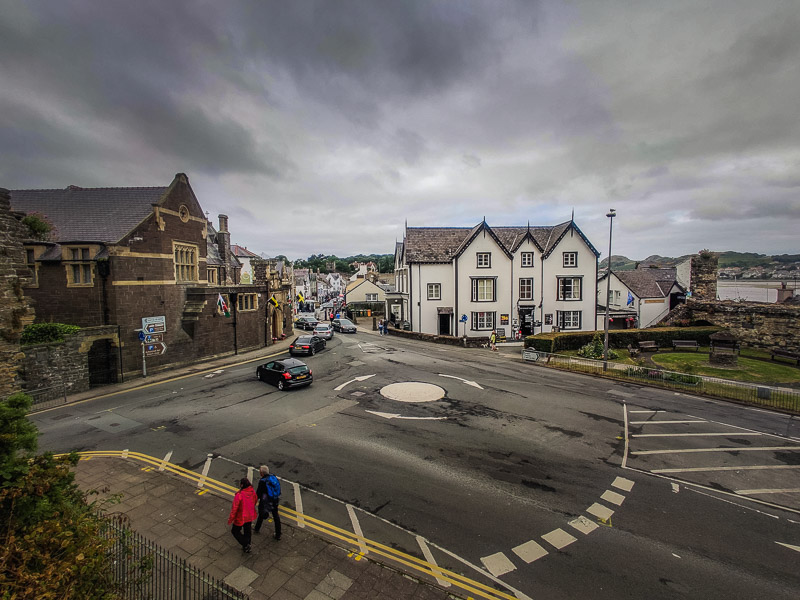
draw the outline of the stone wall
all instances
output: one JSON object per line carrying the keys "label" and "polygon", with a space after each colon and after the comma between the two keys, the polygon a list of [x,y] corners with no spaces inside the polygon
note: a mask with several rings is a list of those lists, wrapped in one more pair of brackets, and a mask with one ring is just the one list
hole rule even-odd
{"label": "stone wall", "polygon": [[727,329],[745,346],[765,349],[782,348],[795,352],[800,352],[800,306],[754,303],[747,303],[731,301],[704,301],[693,298],[669,316],[672,323],[687,320],[692,322],[705,321]]}
{"label": "stone wall", "polygon": [[75,334],[66,337],[65,341],[24,346],[21,348],[24,355],[21,362],[20,373],[25,391],[33,396],[36,403],[47,400],[85,391],[90,388],[90,377],[88,355],[93,343],[98,340],[110,340],[113,347],[118,348],[119,343],[117,326],[102,326],[82,329]]}
{"label": "stone wall", "polygon": [[718,255],[707,250],[703,250],[697,255],[692,257],[691,262],[691,297],[697,300],[715,300],[717,297],[717,285]]}
{"label": "stone wall", "polygon": [[389,334],[404,338],[424,341],[455,346],[474,348],[481,347],[489,343],[489,337],[467,337],[469,338],[442,335],[430,334],[397,329],[390,327],[388,330]]}
{"label": "stone wall", "polygon": [[20,221],[17,214],[10,212],[10,200],[8,190],[0,188],[0,398],[4,398],[20,390],[21,382],[19,373],[20,363],[23,357],[19,344],[20,335],[25,325],[33,320],[34,314],[30,301],[23,292],[23,285],[30,279],[30,272],[26,265],[26,255],[21,241],[27,236],[27,229]]}

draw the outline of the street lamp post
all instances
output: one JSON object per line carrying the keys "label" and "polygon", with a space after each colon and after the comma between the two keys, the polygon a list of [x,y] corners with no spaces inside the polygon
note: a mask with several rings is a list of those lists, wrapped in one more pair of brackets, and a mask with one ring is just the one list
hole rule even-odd
{"label": "street lamp post", "polygon": [[605,312],[604,335],[604,353],[603,351],[604,364],[603,369],[607,371],[608,357],[609,333],[610,286],[611,278],[611,248],[612,240],[613,218],[616,216],[615,209],[611,208],[606,216],[610,219],[609,224],[609,245],[608,258],[607,281],[606,306]]}

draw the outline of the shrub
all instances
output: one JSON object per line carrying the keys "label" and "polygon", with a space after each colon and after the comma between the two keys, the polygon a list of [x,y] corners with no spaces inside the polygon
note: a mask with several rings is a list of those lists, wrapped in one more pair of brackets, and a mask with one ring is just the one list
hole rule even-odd
{"label": "shrub", "polygon": [[64,342],[65,336],[74,334],[80,330],[79,326],[60,323],[38,323],[27,325],[22,332],[20,340],[21,344],[26,345],[47,343],[54,342]]}
{"label": "shrub", "polygon": [[31,239],[43,241],[48,241],[55,229],[52,223],[43,215],[36,212],[27,214],[20,222],[28,228],[28,233]]}
{"label": "shrub", "polygon": [[[596,359],[604,359],[604,335],[599,332],[595,334],[590,342],[579,349],[578,355],[582,357]],[[607,359],[615,359],[619,357],[619,354],[609,348]]]}

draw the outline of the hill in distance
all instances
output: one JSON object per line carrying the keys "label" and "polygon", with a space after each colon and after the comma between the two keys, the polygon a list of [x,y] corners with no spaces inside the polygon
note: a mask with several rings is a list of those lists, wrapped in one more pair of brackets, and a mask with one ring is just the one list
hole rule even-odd
{"label": "hill in distance", "polygon": [[[768,266],[777,263],[787,264],[796,262],[800,262],[800,254],[766,255],[754,253],[745,253],[729,251],[719,253],[719,268],[734,267],[748,268],[759,266]],[[621,255],[612,255],[612,270],[632,270],[636,268],[637,263],[649,263],[671,268],[693,255],[685,255],[678,257],[665,257],[658,255],[652,255],[640,260],[633,260]],[[603,259],[599,264],[600,268],[606,268],[607,259]]]}

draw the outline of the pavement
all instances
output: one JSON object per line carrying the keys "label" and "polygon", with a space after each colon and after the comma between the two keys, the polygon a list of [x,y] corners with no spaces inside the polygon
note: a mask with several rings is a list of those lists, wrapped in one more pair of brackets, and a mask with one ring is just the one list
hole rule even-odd
{"label": "pavement", "polygon": [[[106,513],[125,515],[130,528],[208,574],[247,594],[253,600],[358,600],[389,599],[444,600],[450,598],[514,599],[491,585],[472,580],[427,562],[296,512],[288,506],[281,505],[283,532],[281,540],[274,540],[272,519],[263,525],[260,535],[253,534],[252,553],[244,554],[226,524],[235,488],[154,457],[121,450],[105,452],[83,452],[75,469],[77,485],[85,491],[96,490],[98,501],[118,494],[118,500],[104,506]],[[230,356],[127,381],[69,397],[70,404],[113,395],[178,377],[191,377],[228,366],[264,360],[269,356],[285,352],[294,335],[268,347],[235,356]],[[358,322],[359,332],[379,336],[371,327],[371,318]],[[520,348],[501,348],[510,356],[519,357]]]}

